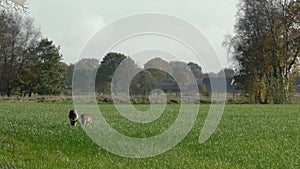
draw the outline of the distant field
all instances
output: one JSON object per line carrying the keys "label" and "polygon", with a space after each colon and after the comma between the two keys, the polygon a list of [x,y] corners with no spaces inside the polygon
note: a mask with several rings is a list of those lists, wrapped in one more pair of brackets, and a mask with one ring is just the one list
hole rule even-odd
{"label": "distant field", "polygon": [[[222,119],[217,130],[205,144],[198,144],[198,138],[210,105],[201,105],[197,121],[193,129],[182,142],[171,150],[161,155],[144,159],[133,159],[120,157],[102,149],[92,142],[79,125],[75,129],[71,129],[67,116],[73,105],[69,103],[24,103],[0,102],[0,168],[96,168],[223,168],[300,168],[300,105],[227,105]],[[148,125],[142,125],[130,123],[117,114],[112,104],[106,104],[99,107],[105,112],[105,116],[112,126],[122,133],[136,137],[151,136],[159,133],[172,124],[178,113],[169,113],[178,111],[179,105],[168,105],[166,111],[160,119]],[[147,105],[135,105],[139,109],[146,109]]]}

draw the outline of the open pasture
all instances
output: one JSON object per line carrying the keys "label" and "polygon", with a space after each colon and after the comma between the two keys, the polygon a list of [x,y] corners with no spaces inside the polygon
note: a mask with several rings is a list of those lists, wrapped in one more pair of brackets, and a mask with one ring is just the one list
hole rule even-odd
{"label": "open pasture", "polygon": [[[198,139],[210,105],[201,105],[198,118],[193,128],[181,143],[166,153],[153,157],[142,159],[123,158],[108,152],[96,145],[85,133],[80,125],[72,129],[69,123],[68,112],[74,106],[70,103],[26,103],[0,102],[0,168],[223,168],[300,168],[300,105],[227,105],[224,112],[223,117],[216,131],[205,144],[198,144]],[[99,105],[110,125],[124,134],[135,137],[149,137],[162,132],[170,126],[177,116],[176,112],[180,106],[175,104],[169,105],[161,118],[149,124],[144,125],[132,123],[121,117],[112,104]],[[146,109],[148,105],[135,105],[140,110]]]}

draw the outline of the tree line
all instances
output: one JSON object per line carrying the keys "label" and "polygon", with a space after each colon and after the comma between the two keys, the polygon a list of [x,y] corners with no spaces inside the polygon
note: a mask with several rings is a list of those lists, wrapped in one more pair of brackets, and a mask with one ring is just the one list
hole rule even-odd
{"label": "tree line", "polygon": [[[73,64],[68,65],[62,62],[62,55],[59,48],[49,39],[42,37],[41,32],[33,24],[33,19],[15,12],[2,10],[0,14],[0,95],[26,95],[31,96],[32,92],[42,95],[60,94],[64,89],[70,89],[75,86],[86,92],[95,91],[100,94],[111,94],[111,89],[116,92],[125,90],[118,83],[128,80],[128,76],[113,77],[114,73],[120,65],[124,66],[127,74],[132,74],[139,72],[130,83],[130,94],[139,95],[147,95],[152,89],[162,87],[175,89],[182,86],[187,89],[192,79],[191,72],[198,82],[200,92],[206,94],[207,90],[200,79],[208,75],[203,73],[201,67],[195,63],[173,62],[168,62],[158,58],[148,61],[143,68],[138,67],[130,57],[119,53],[108,53],[101,62],[96,59],[83,59]],[[288,103],[295,92],[295,78],[299,73],[300,41],[300,0],[240,0],[237,15],[234,34],[226,36],[223,44],[227,47],[234,64],[235,70],[228,69],[222,70],[234,77],[235,86],[251,99],[258,103]],[[18,10],[25,9],[8,1],[0,1],[0,7],[6,7]],[[74,85],[72,80],[73,76],[80,78]],[[96,77],[96,81],[88,81],[89,77]],[[209,77],[214,77],[211,73]]]}
{"label": "tree line", "polygon": [[[200,92],[207,93],[206,86],[201,82],[204,75],[201,67],[197,64],[192,62],[188,63],[175,61],[168,62],[159,58],[152,59],[145,64],[143,68],[138,67],[136,63],[130,57],[120,53],[108,53],[101,62],[93,58],[88,58],[82,59],[76,63],[68,65],[62,62],[63,57],[60,51],[60,47],[55,45],[52,41],[46,38],[42,37],[40,30],[35,27],[31,17],[23,16],[16,12],[1,11],[0,16],[0,96],[7,96],[17,95],[22,96],[31,96],[32,94],[45,95],[55,95],[60,94],[69,90],[69,94],[74,86],[83,90],[82,92],[91,92],[95,91],[100,94],[106,95],[111,93],[112,87],[115,92],[124,91],[124,82],[129,79],[128,75],[136,74],[129,83],[130,94],[135,95],[148,95],[154,88],[164,88],[170,92],[179,92],[179,85],[188,88],[193,79],[196,79]],[[121,76],[117,76],[115,81],[113,81],[113,76],[118,67],[123,68]],[[73,76],[80,78],[73,84]],[[92,77],[96,77],[95,81],[91,81]]]}
{"label": "tree line", "polygon": [[[206,88],[202,82],[202,78],[206,75],[202,73],[202,68],[197,64],[192,62],[188,63],[176,61],[168,62],[160,58],[155,58],[148,61],[143,68],[139,67],[130,57],[120,53],[112,53],[107,54],[100,63],[100,60],[89,58],[83,59],[73,65],[69,66],[68,73],[69,78],[68,86],[81,89],[81,92],[91,92],[95,91],[99,94],[108,95],[112,94],[111,91],[118,93],[123,93],[127,91],[125,84],[129,84],[129,91],[131,95],[142,95],[144,96],[149,95],[152,90],[156,89],[160,89],[162,84],[169,85],[173,90],[179,89],[178,84],[179,82],[181,86],[188,87],[192,79],[196,80],[202,93],[206,92]],[[74,76],[79,79],[72,84],[71,77]],[[94,83],[89,80],[96,76],[95,83]],[[134,77],[130,76],[134,75]]]}
{"label": "tree line", "polygon": [[[111,95],[112,92],[121,94],[127,92],[128,92],[128,86],[130,95],[148,96],[153,89],[159,89],[169,93],[180,94],[181,89],[194,90],[190,92],[197,92],[190,86],[193,80],[197,86],[196,90],[202,94],[209,95],[210,89],[207,88],[210,84],[204,84],[203,79],[206,78],[221,78],[224,71],[227,78],[232,78],[235,73],[233,69],[226,68],[217,73],[204,73],[201,67],[197,63],[191,62],[188,63],[179,61],[173,61],[169,62],[157,57],[146,62],[143,67],[139,67],[130,56],[120,53],[111,52],[104,56],[103,60],[101,62],[94,58],[84,58],[74,64],[67,65],[67,80],[66,85],[70,90],[81,90],[75,92],[87,93],[97,91],[95,92],[101,95]],[[73,77],[75,77],[76,81],[73,81]]]}
{"label": "tree line", "polygon": [[235,64],[237,76],[235,78],[236,84],[240,86],[245,93],[247,95],[258,103],[288,103],[293,95],[295,90],[294,79],[299,74],[300,30],[300,0],[241,0],[238,7],[237,20],[235,27],[235,33],[226,37],[224,44],[228,49]]}

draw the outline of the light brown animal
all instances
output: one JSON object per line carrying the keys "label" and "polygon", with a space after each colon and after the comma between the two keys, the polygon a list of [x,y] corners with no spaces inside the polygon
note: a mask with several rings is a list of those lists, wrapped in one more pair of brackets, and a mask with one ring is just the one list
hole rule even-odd
{"label": "light brown animal", "polygon": [[92,122],[92,116],[88,114],[82,114],[81,117],[81,124],[84,125],[90,125]]}

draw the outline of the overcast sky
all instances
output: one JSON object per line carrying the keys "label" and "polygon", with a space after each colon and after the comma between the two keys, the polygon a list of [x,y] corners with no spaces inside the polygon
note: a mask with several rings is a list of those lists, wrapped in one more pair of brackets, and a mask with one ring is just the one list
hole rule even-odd
{"label": "overcast sky", "polygon": [[[98,31],[106,25],[122,17],[140,13],[153,12],[169,14],[183,19],[197,27],[211,42],[220,58],[223,67],[228,67],[227,55],[226,50],[221,46],[225,33],[233,33],[233,26],[235,22],[235,16],[237,11],[236,7],[238,0],[156,0],[88,0],[27,0],[26,4],[29,8],[30,14],[35,20],[36,25],[41,28],[42,34],[55,42],[56,46],[60,44],[65,63],[75,63],[83,48],[91,37]],[[218,71],[217,68],[209,68],[209,71]],[[123,52],[130,55],[131,53]]]}

